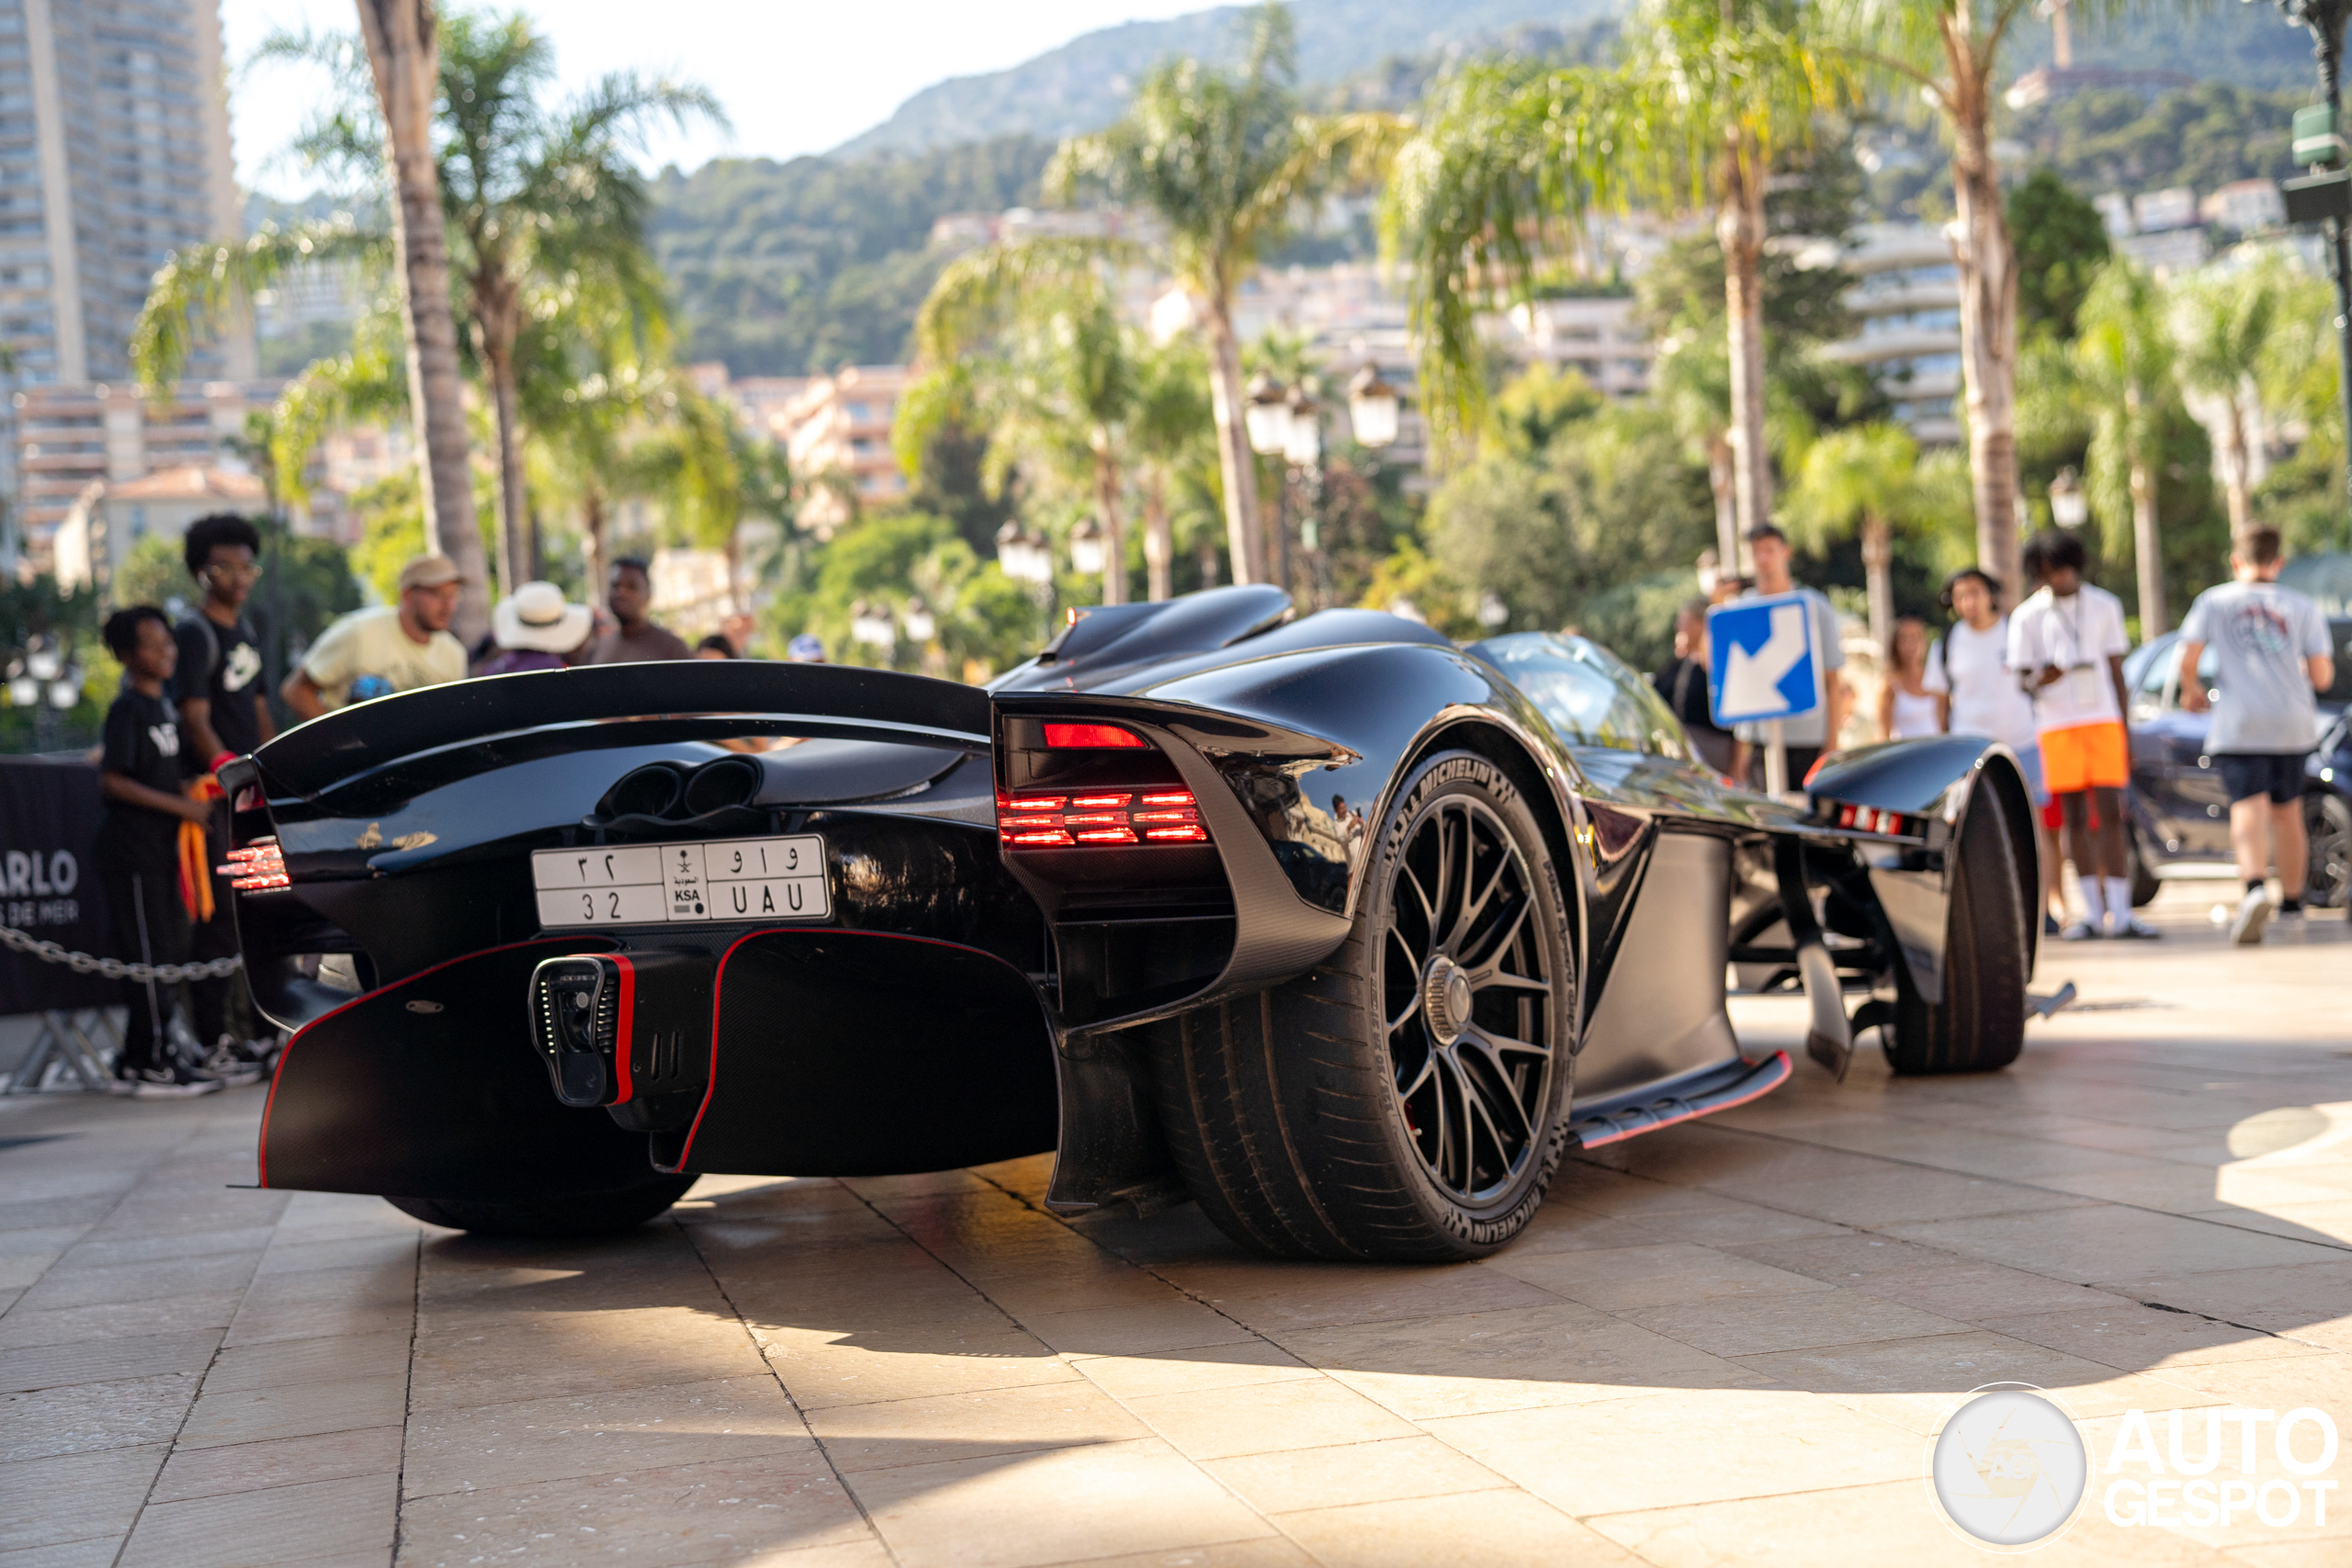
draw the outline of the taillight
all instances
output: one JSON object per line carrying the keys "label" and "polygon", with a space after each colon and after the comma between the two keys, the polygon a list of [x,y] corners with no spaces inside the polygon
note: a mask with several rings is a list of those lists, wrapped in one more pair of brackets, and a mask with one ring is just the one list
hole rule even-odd
{"label": "taillight", "polygon": [[1073,795],[1033,795],[1000,793],[998,802],[1001,839],[1006,846],[1016,849],[1209,842],[1209,835],[1200,824],[1197,804],[1190,791],[1162,789],[1145,792],[1107,792]]}
{"label": "taillight", "polygon": [[1120,727],[1105,724],[1047,722],[1043,725],[1046,745],[1050,750],[1125,749],[1143,750],[1148,746],[1139,736]]}
{"label": "taillight", "polygon": [[290,878],[286,871],[281,850],[275,837],[258,840],[251,845],[227,852],[228,863],[216,868],[218,874],[231,877],[232,888],[239,891],[277,890],[290,887]]}
{"label": "taillight", "polygon": [[1846,805],[1838,807],[1836,820],[1838,826],[1893,836],[1919,836],[1917,822],[1898,813],[1871,807]]}

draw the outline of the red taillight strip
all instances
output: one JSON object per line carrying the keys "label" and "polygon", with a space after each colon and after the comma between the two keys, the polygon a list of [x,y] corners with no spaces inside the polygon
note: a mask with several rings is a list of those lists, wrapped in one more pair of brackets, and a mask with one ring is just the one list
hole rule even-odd
{"label": "red taillight strip", "polygon": [[1191,791],[1162,789],[1144,792],[1126,791],[1066,795],[1016,795],[1001,792],[998,800],[1001,841],[1009,848],[1056,848],[1154,843],[1205,843],[1210,836],[1200,824],[1195,799]]}
{"label": "red taillight strip", "polygon": [[241,892],[281,889],[290,887],[290,879],[285,869],[282,852],[276,839],[268,839],[226,852],[228,863],[216,867],[216,873],[232,878],[231,887]]}

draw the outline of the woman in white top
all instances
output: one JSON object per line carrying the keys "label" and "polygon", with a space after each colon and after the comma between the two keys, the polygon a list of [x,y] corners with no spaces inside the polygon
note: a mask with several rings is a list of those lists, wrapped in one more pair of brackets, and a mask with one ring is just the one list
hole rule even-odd
{"label": "woman in white top", "polygon": [[1944,734],[1949,709],[1949,696],[1925,684],[1930,658],[1926,626],[1918,618],[1905,616],[1895,622],[1880,702],[1879,722],[1882,733],[1888,740]]}
{"label": "woman in white top", "polygon": [[[2008,618],[1999,609],[1999,583],[1984,571],[1971,567],[1952,575],[1942,590],[1939,602],[1957,618],[1931,652],[1924,683],[1928,690],[1949,694],[1949,728],[1952,733],[1983,735],[2005,743],[2018,760],[2038,815],[2050,802],[2043,782],[2032,702],[2007,664]],[[2047,820],[2041,825],[2041,855],[2045,931],[2054,933],[2060,923],[2049,914],[2053,902],[2064,912],[2059,892],[2059,859]]]}

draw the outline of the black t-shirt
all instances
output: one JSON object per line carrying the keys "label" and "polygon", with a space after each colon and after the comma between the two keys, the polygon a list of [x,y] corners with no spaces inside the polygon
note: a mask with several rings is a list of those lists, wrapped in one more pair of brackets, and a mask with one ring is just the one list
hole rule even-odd
{"label": "black t-shirt", "polygon": [[[256,750],[262,740],[254,705],[264,662],[254,629],[242,616],[234,626],[220,626],[198,611],[183,619],[174,631],[179,656],[174,682],[179,696],[209,702],[209,724],[225,749],[241,755]],[[193,764],[201,769],[209,758],[194,758]]]}
{"label": "black t-shirt", "polygon": [[1651,677],[1654,687],[1689,730],[1716,729],[1711,708],[1708,671],[1704,666],[1686,658],[1677,658]]}
{"label": "black t-shirt", "polygon": [[[100,771],[122,775],[137,783],[167,794],[178,794],[188,767],[175,706],[161,696],[149,696],[127,685],[107,711]],[[100,863],[119,869],[147,872],[176,865],[176,840],[180,818],[108,796],[97,851]]]}

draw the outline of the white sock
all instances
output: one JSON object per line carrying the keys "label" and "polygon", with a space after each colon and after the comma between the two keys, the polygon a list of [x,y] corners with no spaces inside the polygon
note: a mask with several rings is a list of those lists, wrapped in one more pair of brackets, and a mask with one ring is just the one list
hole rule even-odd
{"label": "white sock", "polygon": [[2113,913],[2116,926],[2120,929],[2128,924],[2132,918],[2130,890],[2127,879],[2122,877],[2107,877],[2102,879],[2107,906]]}
{"label": "white sock", "polygon": [[2086,909],[2086,919],[2092,931],[2101,931],[2104,926],[2105,905],[2100,885],[2101,879],[2095,876],[2080,877],[2080,888]]}

